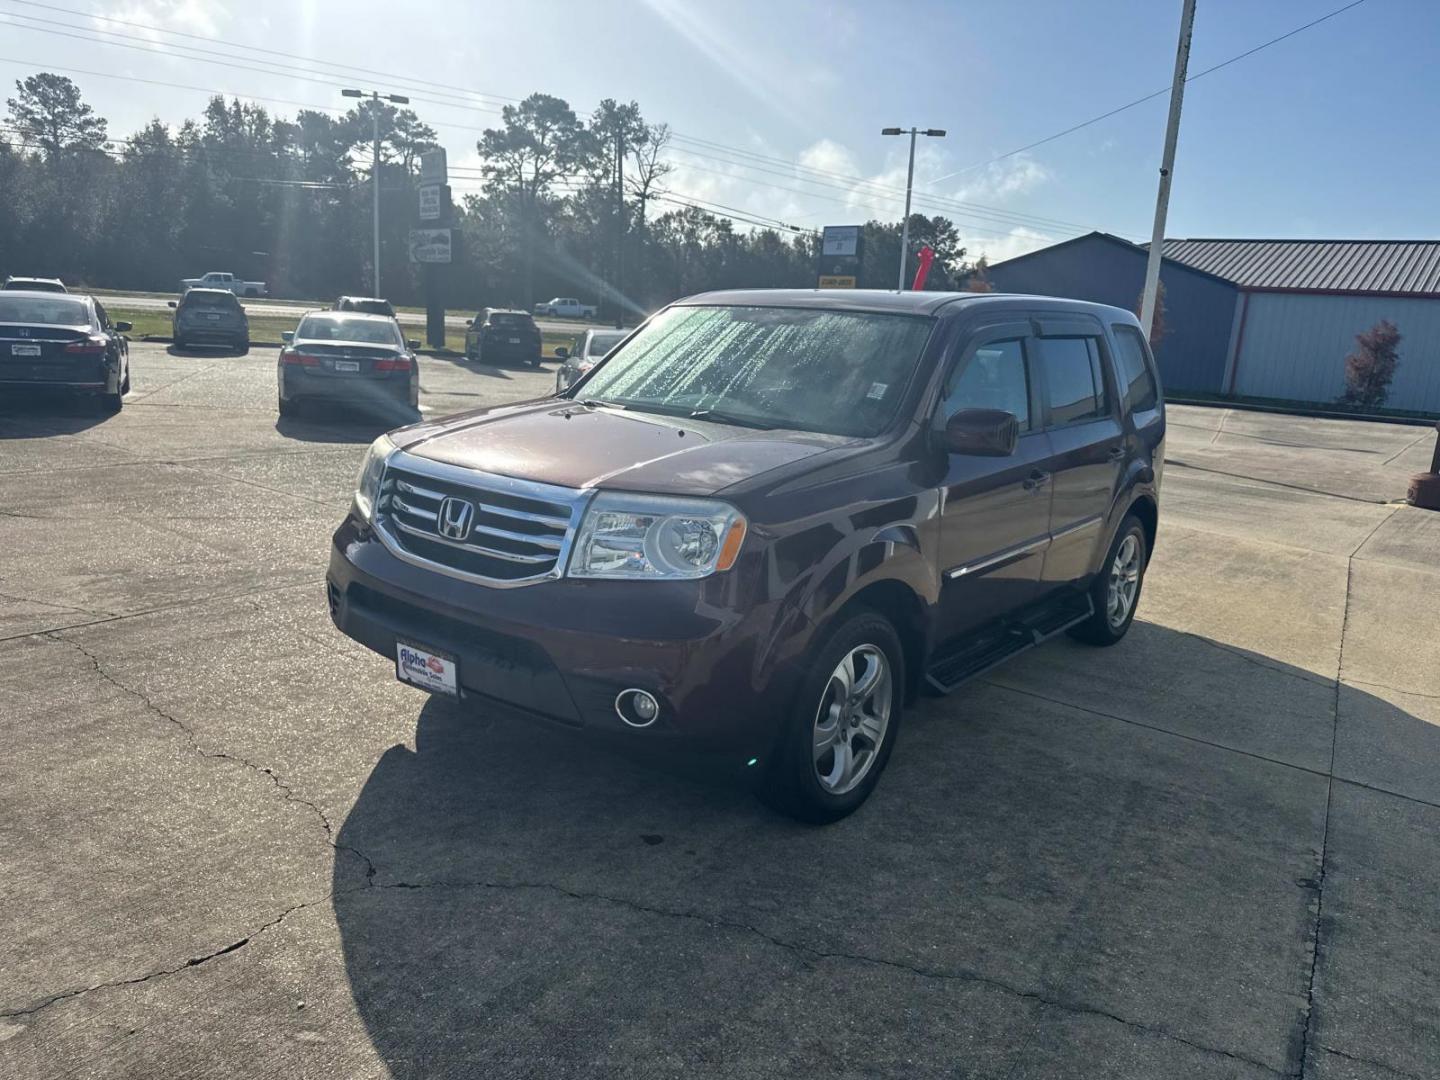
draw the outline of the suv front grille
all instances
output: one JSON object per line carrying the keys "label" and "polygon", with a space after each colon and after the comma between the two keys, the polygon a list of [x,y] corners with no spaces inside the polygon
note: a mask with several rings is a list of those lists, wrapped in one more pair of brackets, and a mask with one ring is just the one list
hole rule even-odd
{"label": "suv front grille", "polygon": [[392,456],[383,476],[375,526],[393,551],[459,576],[497,585],[523,584],[561,576],[586,495],[582,491],[481,473],[401,453]]}

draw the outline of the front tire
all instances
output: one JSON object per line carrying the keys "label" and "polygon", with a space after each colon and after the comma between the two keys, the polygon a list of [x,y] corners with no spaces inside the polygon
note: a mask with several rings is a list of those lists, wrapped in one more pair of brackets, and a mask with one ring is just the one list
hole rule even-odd
{"label": "front tire", "polygon": [[1069,630],[1071,637],[1088,644],[1105,647],[1116,644],[1124,637],[1133,621],[1139,601],[1149,554],[1146,531],[1136,515],[1127,514],[1117,532],[1099,572],[1090,588],[1093,612],[1090,617]]}
{"label": "front tire", "polygon": [[886,765],[897,737],[903,704],[905,679],[903,649],[892,623],[876,612],[861,610],[834,629],[811,654],[811,660],[785,722],[774,759],[762,783],[760,797],[774,809],[802,821],[818,824],[834,822],[854,812],[870,795]]}

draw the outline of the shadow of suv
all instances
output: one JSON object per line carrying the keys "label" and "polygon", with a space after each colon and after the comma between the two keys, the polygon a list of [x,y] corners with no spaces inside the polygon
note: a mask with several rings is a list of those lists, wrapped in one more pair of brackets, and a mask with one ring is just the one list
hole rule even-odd
{"label": "shadow of suv", "polygon": [[1156,534],[1165,416],[1153,362],[1134,315],[1121,309],[1062,299],[999,295],[871,292],[737,291],[699,295],[660,311],[563,395],[418,424],[378,438],[367,453],[351,512],[334,535],[328,579],[331,616],[343,632],[394,661],[398,678],[432,692],[541,717],[637,748],[686,749],[752,778],[769,803],[805,821],[833,821],[858,807],[874,787],[896,742],[903,706],[924,687],[940,693],[1063,630],[1094,645],[1114,644],[1130,628]]}

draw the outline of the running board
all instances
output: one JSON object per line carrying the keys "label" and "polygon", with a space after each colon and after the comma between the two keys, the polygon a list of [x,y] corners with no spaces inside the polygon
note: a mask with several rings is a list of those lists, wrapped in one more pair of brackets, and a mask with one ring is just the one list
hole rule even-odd
{"label": "running board", "polygon": [[967,681],[1036,646],[1090,617],[1095,610],[1088,590],[1083,593],[1071,594],[1032,610],[1015,619],[991,627],[932,660],[926,672],[927,684],[942,693],[951,692]]}

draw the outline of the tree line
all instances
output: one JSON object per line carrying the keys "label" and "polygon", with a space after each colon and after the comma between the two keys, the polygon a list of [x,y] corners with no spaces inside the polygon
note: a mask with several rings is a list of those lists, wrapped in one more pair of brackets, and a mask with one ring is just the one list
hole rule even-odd
{"label": "tree line", "polygon": [[[436,132],[408,108],[365,99],[343,116],[303,108],[290,119],[238,99],[211,98],[201,115],[172,127],[157,119],[118,139],[69,78],[41,72],[16,83],[0,141],[0,274],[39,274],[91,286],[172,292],[180,279],[216,269],[267,281],[274,296],[317,297],[366,292],[371,278],[371,124],[379,122],[383,283],[390,298],[410,303],[421,299],[419,269],[409,263],[406,233],[418,224],[415,191],[421,153],[437,147]],[[555,295],[573,295],[634,316],[681,296],[714,288],[814,286],[820,233],[753,226],[710,210],[667,188],[669,128],[646,120],[637,104],[606,100],[589,116],[578,115],[563,99],[538,93],[503,110],[499,126],[485,129],[477,142],[480,186],[453,205],[457,261],[445,274],[448,306],[528,305]],[[927,289],[957,288],[969,273],[959,233],[950,219],[915,214],[910,225],[912,251],[927,243],[937,252]],[[861,287],[892,288],[899,257],[900,223],[867,221]]]}

